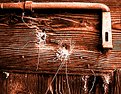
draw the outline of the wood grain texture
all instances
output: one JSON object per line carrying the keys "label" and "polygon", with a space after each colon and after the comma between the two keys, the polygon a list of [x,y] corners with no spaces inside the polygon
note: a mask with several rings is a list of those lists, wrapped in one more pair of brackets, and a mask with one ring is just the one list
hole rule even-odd
{"label": "wood grain texture", "polygon": [[[38,51],[39,43],[38,45],[39,38],[37,37],[38,33],[39,32],[36,32],[35,28],[31,28],[32,26],[31,24],[40,28],[40,30],[44,28],[47,35],[47,38],[45,46],[40,48],[39,61],[39,67],[38,72],[43,72],[47,73],[56,71],[59,66],[61,62],[57,59],[56,55],[57,51],[59,48],[61,43],[65,43],[68,47],[68,50],[70,50],[70,46],[73,46],[73,51],[71,55],[70,56],[70,63],[68,63],[68,68],[70,73],[80,73],[82,69],[87,69],[92,68],[100,70],[102,69],[107,70],[112,70],[116,68],[120,68],[120,30],[114,29],[112,29],[113,37],[113,42],[114,48],[111,50],[103,54],[103,50],[101,46],[101,23],[100,11],[78,10],[72,10],[74,11],[66,10],[50,10],[52,11],[46,10],[35,10],[32,14],[28,12],[29,13],[25,15],[24,19],[26,23],[31,27],[29,28],[27,27],[25,23],[22,22],[21,17],[22,12],[19,9],[18,11],[14,10],[12,12],[8,10],[5,11],[1,10],[1,16],[0,23],[1,21],[0,38],[0,52],[1,52],[0,56],[1,60],[0,61],[1,69],[6,70],[10,70],[14,71],[25,70],[33,72],[36,72],[37,64],[38,60]],[[114,5],[109,5],[110,8],[111,6],[112,26],[116,21],[120,22],[120,8],[118,4],[116,9]],[[9,16],[7,16],[7,11],[9,14]],[[119,12],[118,14],[115,14],[115,12]],[[27,17],[27,16],[31,16],[32,17]],[[63,67],[61,70],[63,71]]]}
{"label": "wood grain texture", "polygon": [[121,82],[120,84],[121,76],[121,72],[120,74],[121,71],[120,70],[116,70],[115,73],[114,79],[115,77],[114,84],[114,93],[119,94],[121,93],[120,89],[121,87]]}
{"label": "wood grain texture", "polygon": [[7,83],[6,79],[6,75],[2,72],[0,72],[0,94],[7,94],[6,89],[7,84],[5,83]]}
{"label": "wood grain texture", "polygon": [[[47,36],[46,46],[41,50],[40,57],[40,61],[38,70],[36,71],[37,66],[38,52],[38,40],[34,29],[29,28],[22,22],[21,17],[21,10],[19,11],[12,10],[12,11],[7,10],[5,11],[0,10],[0,15],[1,13],[0,20],[0,70],[10,72],[10,76],[5,80],[6,75],[0,72],[0,87],[1,85],[0,92],[2,94],[15,94],[19,93],[24,94],[44,94],[48,86],[59,66],[61,62],[55,59],[55,54],[59,48],[58,43],[60,42],[55,40],[67,40],[63,42],[69,45],[70,43],[69,39],[73,39],[72,43],[74,44],[74,52],[70,56],[70,63],[68,63],[69,84],[71,89],[71,94],[88,94],[89,88],[92,86],[91,83],[94,79],[92,70],[94,71],[97,78],[92,94],[104,94],[104,89],[102,85],[104,81],[104,77],[102,83],[102,78],[104,74],[110,74],[110,83],[108,89],[108,94],[120,94],[120,83],[121,53],[121,37],[120,24],[114,28],[115,24],[120,23],[121,21],[121,5],[120,1],[114,0],[111,1],[109,0],[62,0],[60,1],[73,1],[96,2],[102,2],[109,6],[111,10],[112,27],[113,40],[113,44],[114,48],[111,50],[105,52],[105,51],[101,46],[100,19],[100,13],[94,12],[90,14],[90,13],[83,11],[83,13],[76,11],[76,13],[72,13],[69,11],[65,13],[57,11],[56,14],[51,14],[53,13],[49,11],[50,15],[43,11],[45,14],[41,15],[41,11],[35,10],[34,14],[26,11],[24,19],[26,23],[31,23],[38,26],[40,28],[46,28]],[[65,74],[65,65],[60,70],[57,76],[52,84],[52,91],[56,94],[60,93],[64,94],[68,94],[68,91]],[[90,82],[90,87],[87,87],[88,91],[84,91],[84,83],[83,78],[86,76],[92,76],[89,80],[88,85]],[[10,1],[4,0],[4,2],[19,2],[17,1]],[[116,69],[120,69],[118,71],[114,72],[114,76],[112,72]],[[59,1],[61,0],[50,0],[53,1]],[[27,18],[28,14],[31,17]],[[37,0],[42,2],[44,0]],[[35,18],[31,20],[29,18]],[[51,91],[47,92],[51,94]],[[8,14],[12,14],[8,16]],[[47,0],[45,1],[51,1]]]}
{"label": "wood grain texture", "polygon": [[[51,10],[51,12],[47,10],[46,11],[36,11],[36,9],[32,16],[36,16],[36,18],[32,17],[28,19],[26,15],[24,19],[26,23],[26,24],[19,20],[17,19],[21,19],[21,17],[14,14],[12,14],[4,19],[4,14],[1,18],[1,40],[0,46],[1,48],[1,59],[0,63],[1,65],[4,69],[13,68],[23,70],[27,67],[27,70],[32,70],[32,71],[36,69],[38,55],[40,55],[39,62],[39,70],[42,71],[50,69],[48,70],[53,70],[57,69],[61,62],[57,59],[58,57],[56,56],[58,49],[63,45],[61,44],[65,44],[68,46],[67,50],[73,50],[72,54],[70,55],[69,68],[77,67],[84,68],[84,66],[88,65],[88,60],[90,60],[90,64],[93,65],[98,64],[102,54],[100,49],[98,48],[101,48],[101,31],[99,31],[100,27],[99,21],[100,15],[99,17],[100,12],[94,13],[96,12],[89,13],[85,12],[85,10],[81,12],[78,10],[72,10],[75,12],[73,13],[72,14],[70,10],[58,10],[60,11],[55,10]],[[40,32],[36,32],[35,28],[31,29],[31,24],[40,28],[40,30],[44,28],[47,35],[47,38],[46,43],[43,47],[41,44],[38,44],[39,38],[37,37]],[[40,53],[38,53],[38,48],[40,49]],[[29,28],[25,25],[28,24],[30,28]],[[44,12],[44,15],[39,13]],[[90,56],[93,54],[93,57]],[[69,13],[64,13],[67,12]],[[73,47],[72,49],[70,48]]]}
{"label": "wood grain texture", "polygon": [[[31,24],[38,27],[42,30],[44,28],[47,35],[46,45],[40,49],[40,53],[39,55],[40,57],[39,62],[40,60],[38,72],[52,72],[56,71],[61,62],[57,59],[56,55],[57,51],[59,48],[59,44],[64,43],[68,45],[68,50],[70,50],[70,46],[74,46],[73,51],[73,52],[70,56],[70,62],[72,63],[68,63],[69,71],[71,73],[75,73],[78,69],[77,75],[83,69],[89,69],[88,65],[92,68],[100,70],[102,69],[107,70],[112,70],[116,68],[120,68],[120,30],[118,29],[112,28],[113,39],[113,43],[114,47],[113,49],[103,54],[103,50],[101,46],[101,16],[100,11],[81,10],[72,10],[74,11],[66,10],[34,10],[34,13],[26,12],[24,19],[26,23],[30,26],[32,26]],[[0,61],[0,65],[1,69],[6,70],[10,70],[14,71],[25,70],[33,72],[35,72],[37,66],[38,58],[38,43],[39,39],[37,36],[38,34],[34,28],[28,28],[25,23],[22,22],[21,17],[22,11],[20,10],[12,10],[12,12],[8,10],[1,10],[1,17],[0,21],[1,25],[0,34],[0,52],[1,52],[0,56],[1,60]],[[120,4],[106,3],[106,4],[110,7],[111,11],[112,27],[116,23],[120,23]],[[71,41],[72,45],[69,45]],[[7,16],[8,14],[9,12],[9,16]],[[74,70],[70,70],[73,69],[74,67]],[[63,67],[62,70],[63,72]]]}
{"label": "wood grain texture", "polygon": [[[10,73],[10,74],[8,78],[9,79],[5,79],[6,83],[7,81],[6,86],[3,87],[7,89],[5,90],[3,90],[3,93],[0,94],[4,94],[36,94],[45,94],[45,91],[46,93],[48,87],[50,87],[47,94],[59,94],[57,93],[67,94],[69,93],[67,83],[66,75],[57,75],[57,77],[52,81],[54,82],[50,84],[54,75],[38,74],[39,75],[33,74],[26,74]],[[94,87],[92,88],[92,82],[94,81],[94,76],[92,75],[82,75],[84,76],[76,75],[69,75],[68,80],[69,78],[69,85],[71,92],[71,94],[88,94],[91,89],[91,91],[90,93],[93,94],[103,94],[105,93],[104,85],[105,87],[104,79],[103,81],[101,74],[100,76],[96,76],[96,79]],[[111,77],[110,82],[108,85],[108,92],[104,94],[108,94],[113,94],[112,82],[111,81],[113,80]],[[88,76],[87,80],[84,79]],[[86,83],[84,82],[87,81]],[[85,86],[86,84],[86,88]],[[2,90],[2,88],[0,89]]]}
{"label": "wood grain texture", "polygon": [[6,86],[3,86],[3,88],[6,88],[2,90],[1,88],[1,90],[4,92],[0,94],[37,94],[38,89],[37,91],[38,84],[37,83],[38,81],[36,73],[35,75],[29,74],[24,74],[10,73],[9,77],[3,80],[7,81],[6,82]]}

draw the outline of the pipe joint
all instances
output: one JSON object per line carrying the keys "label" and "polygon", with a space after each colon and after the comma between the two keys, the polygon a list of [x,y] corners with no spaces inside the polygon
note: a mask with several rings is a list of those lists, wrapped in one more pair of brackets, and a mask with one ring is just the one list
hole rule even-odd
{"label": "pipe joint", "polygon": [[25,5],[25,9],[33,11],[32,10],[32,1],[26,1],[24,7]]}

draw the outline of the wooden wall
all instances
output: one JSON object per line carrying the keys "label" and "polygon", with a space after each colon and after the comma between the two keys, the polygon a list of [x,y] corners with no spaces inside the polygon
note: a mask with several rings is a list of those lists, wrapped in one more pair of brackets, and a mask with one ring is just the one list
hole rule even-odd
{"label": "wooden wall", "polygon": [[[120,94],[121,90],[120,82],[121,78],[120,75],[121,75],[120,71],[121,65],[121,32],[120,34],[121,26],[121,2],[116,0],[111,0],[113,1],[107,0],[60,0],[63,1],[73,2],[71,1],[80,2],[98,2],[106,4],[111,10],[112,29],[113,43],[113,49],[103,49],[101,45],[101,11],[91,10],[72,10],[74,11],[66,10],[39,10],[29,11],[25,11],[24,21],[31,27],[28,27],[22,20],[22,14],[23,10],[0,10],[0,71],[1,69],[0,78],[0,94],[45,94],[46,90],[47,90],[48,86],[50,87],[47,94],[69,94],[69,91],[67,81],[66,68],[66,64],[60,69],[52,84],[50,85],[51,82],[60,65],[62,64],[61,61],[56,58],[57,50],[62,46],[61,44],[65,43],[70,51],[70,46],[73,46],[73,51],[70,56],[70,59],[67,64],[68,68],[68,77],[71,94]],[[34,28],[30,28],[33,26],[39,26],[40,30],[44,28],[47,35],[46,45],[40,46],[43,49],[38,50],[39,44],[38,32]],[[19,2],[16,0],[5,0],[0,2]],[[43,0],[32,0],[35,2],[43,2]],[[50,1],[54,2],[59,0],[46,0],[47,2]],[[39,58],[39,64],[37,63]],[[92,85],[94,81],[94,86]]]}

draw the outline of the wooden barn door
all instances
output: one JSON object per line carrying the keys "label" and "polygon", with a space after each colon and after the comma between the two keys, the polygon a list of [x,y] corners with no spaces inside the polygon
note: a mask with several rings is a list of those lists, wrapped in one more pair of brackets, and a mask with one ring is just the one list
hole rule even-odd
{"label": "wooden barn door", "polygon": [[[102,32],[101,34],[102,26],[102,17],[101,10],[93,10],[85,9],[81,10],[77,9],[37,9],[33,10],[7,9],[0,9],[0,94],[120,94],[120,70],[116,70],[120,65],[120,46],[119,48],[120,42],[120,31],[116,31],[115,28],[118,28],[114,24],[113,35],[113,39],[114,47],[112,50],[108,49],[104,49],[102,46]],[[112,21],[115,21],[116,18],[120,20],[119,15],[114,16],[117,11],[118,13],[121,8],[115,9],[115,5],[107,3],[111,9]]]}

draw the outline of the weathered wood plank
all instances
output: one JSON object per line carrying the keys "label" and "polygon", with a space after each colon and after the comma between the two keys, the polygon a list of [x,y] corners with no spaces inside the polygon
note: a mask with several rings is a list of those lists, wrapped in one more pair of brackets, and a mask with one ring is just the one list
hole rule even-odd
{"label": "weathered wood plank", "polygon": [[[60,60],[56,60],[59,58],[56,55],[62,44],[66,44],[69,51],[70,50],[74,50],[70,56],[70,61],[71,63],[69,65],[70,69],[75,66],[80,65],[80,68],[85,66],[88,65],[88,60],[90,60],[90,65],[96,65],[94,64],[100,60],[96,59],[102,55],[101,51],[99,51],[98,47],[101,48],[101,38],[101,33],[99,30],[99,12],[96,13],[92,11],[94,13],[88,13],[84,11],[83,12],[85,13],[83,13],[77,10],[76,12],[74,10],[74,14],[73,14],[68,10],[62,10],[65,11],[69,11],[69,17],[65,15],[68,15],[67,13],[64,13],[60,14],[61,10],[57,14],[57,10],[54,10],[48,14],[47,10],[46,14],[39,14],[42,11],[38,11],[38,15],[36,12],[37,17],[33,19],[39,22],[31,22],[32,25],[41,28],[39,29],[45,28],[45,33],[46,31],[47,37],[46,43],[43,47],[42,44],[38,44],[38,40],[39,42],[40,40],[38,37],[39,32],[34,29],[31,29],[32,26],[28,23],[32,18],[31,19],[26,17],[24,19],[26,22],[26,24],[21,21],[17,21],[20,22],[14,26],[14,23],[10,24],[16,19],[11,19],[13,20],[11,22],[2,20],[1,21],[2,24],[8,24],[8,26],[2,25],[1,27],[1,32],[0,36],[1,44],[0,42],[1,54],[1,62],[0,60],[1,67],[5,69],[10,68],[23,69],[36,70],[38,61],[38,55],[40,55],[39,62],[39,69],[42,70],[49,70],[47,69],[54,70],[50,67],[56,68],[61,63]],[[39,45],[41,47],[40,49],[40,53],[38,53],[38,49]],[[20,20],[20,16],[19,16],[15,18]],[[29,24],[30,29],[25,25]],[[4,18],[2,15],[0,19]],[[36,18],[40,16],[42,18]],[[56,14],[51,14],[54,12]],[[75,13],[78,12],[79,12],[79,14]],[[71,49],[71,45],[73,48]],[[92,55],[93,53],[93,57],[91,57]],[[25,28],[27,29],[22,29]]]}
{"label": "weathered wood plank", "polygon": [[[53,94],[53,93],[60,94],[58,93],[67,94],[69,93],[69,89],[70,87],[70,90],[71,94],[88,94],[90,92],[92,94],[103,94],[105,91],[105,94],[113,94],[112,91],[113,93],[112,86],[112,77],[109,82],[110,83],[106,83],[104,79],[103,78],[102,80],[103,76],[95,76],[96,77],[95,82],[94,81],[94,76],[89,75],[77,76],[79,75],[69,75],[68,78],[65,77],[67,76],[63,75],[59,75],[54,79],[52,83],[51,84],[52,78],[51,76],[53,75],[49,76],[45,75],[40,75],[39,80],[40,81],[39,86],[39,93],[41,94],[45,94],[45,92],[48,93],[46,92]],[[69,82],[69,88],[68,89],[67,79],[70,81]],[[94,83],[94,85],[93,87],[92,83]],[[48,89],[46,88],[51,87]],[[87,80],[86,78],[87,76]]]}
{"label": "weathered wood plank", "polygon": [[[75,49],[79,47],[81,48],[76,50],[75,50],[71,56],[71,63],[68,63],[68,70],[69,74],[71,74],[74,76],[69,75],[69,82],[71,90],[71,94],[83,94],[85,93],[84,88],[84,81],[82,81],[82,74],[83,75],[95,75],[91,72],[90,68],[91,69],[95,72],[98,77],[105,74],[112,73],[114,69],[121,68],[121,58],[120,60],[121,54],[121,36],[119,26],[115,28],[113,27],[112,31],[113,35],[113,43],[114,47],[112,50],[105,54],[101,52],[100,51],[100,46],[99,44],[99,49],[97,46],[99,42],[100,45],[101,41],[100,39],[99,41],[100,35],[101,34],[97,31],[93,31],[95,29],[93,28],[92,27],[92,31],[82,30],[78,30],[80,29],[75,27],[76,25],[72,24],[68,21],[67,22],[62,19],[60,20],[64,21],[63,25],[68,22],[70,24],[63,26],[66,27],[70,26],[76,28],[73,31],[70,27],[68,31],[67,33],[66,32],[65,28],[61,29],[57,29],[57,27],[61,27],[62,26],[61,21],[60,22],[57,17],[54,21],[56,24],[52,24],[52,27],[59,31],[54,35],[48,37],[53,39],[53,40],[51,40],[52,45],[48,45],[48,47],[46,48],[52,47],[53,44],[55,48],[58,48],[57,43],[59,41],[55,41],[54,42],[54,38],[58,38],[58,37],[62,39],[65,37],[63,33],[60,32],[62,31],[66,34],[71,33],[67,35],[65,39],[67,39],[73,37],[74,40],[79,39],[78,43],[76,45]],[[37,65],[38,49],[38,45],[36,40],[36,36],[37,35],[33,34],[34,29],[30,29],[22,23],[19,24],[15,24],[17,25],[10,27],[4,25],[6,24],[1,24],[0,27],[0,61],[0,67],[1,71],[5,71],[5,70],[13,72],[26,73],[24,72],[31,73],[44,73],[55,74],[61,62],[59,61],[52,61],[50,60],[54,58],[56,50],[54,53],[49,49],[48,54],[44,49],[40,55],[40,59],[41,58],[38,71],[36,71]],[[19,90],[23,93],[28,94],[28,91],[32,93],[32,94],[44,94],[48,86],[48,84],[52,79],[53,75],[44,75],[38,74],[38,79],[37,81],[37,75],[35,74],[22,74],[11,73],[8,79],[1,82],[0,82],[4,87],[4,93],[1,90],[0,93],[4,94],[15,94],[17,93],[11,93],[13,89],[15,91],[15,86],[16,88],[18,81],[19,83],[16,92]],[[79,1],[92,2],[104,2],[111,8],[112,22],[112,27],[113,25],[114,27],[115,23],[120,23],[121,19],[120,15],[121,15],[120,1],[114,0],[113,1],[107,0],[80,0]],[[53,86],[52,84],[54,94],[56,89],[57,91],[55,92],[62,92],[62,94],[64,94],[68,92],[66,80],[65,75],[61,75],[65,73],[65,64],[61,70],[60,70],[59,74],[54,81]],[[96,16],[77,14],[76,16],[72,15],[67,16],[63,14],[59,14],[59,17],[63,18],[74,19],[74,21],[80,19],[84,18],[85,19],[89,19],[89,22],[92,22],[94,19],[94,22],[98,20],[98,16],[96,14]],[[114,93],[113,92],[111,93],[113,90],[109,90],[109,94],[116,94],[120,94],[120,72],[117,72],[116,77],[114,74],[114,79],[116,80],[114,83]],[[93,90],[97,94],[104,92],[103,90],[104,89],[99,87],[99,85],[98,81],[97,81]],[[33,42],[28,43],[27,46],[26,44],[31,38]],[[30,81],[32,82],[29,87],[28,82]],[[57,0],[47,0],[50,1],[59,1]],[[79,31],[78,32],[77,34],[75,34],[75,31]],[[7,2],[10,0],[3,0]],[[67,0],[60,0],[63,1],[69,1]],[[78,0],[70,0],[73,1],[78,1]],[[81,42],[82,43],[84,44],[80,46]],[[77,76],[76,74],[81,75],[81,76]],[[83,39],[79,37],[79,36],[83,37]],[[47,61],[48,59],[48,62],[44,62],[42,61]],[[34,87],[31,87],[33,83]],[[40,25],[39,27],[43,26],[44,25]],[[52,29],[50,32],[53,33]],[[25,44],[26,46],[22,48]],[[51,79],[48,81],[49,77]],[[91,81],[92,83],[93,79],[93,77]],[[40,1],[44,1],[42,0],[37,0]],[[47,41],[47,43],[50,42],[50,41]],[[57,23],[59,21],[60,24]],[[80,26],[84,26],[83,24]],[[20,17],[17,18],[21,19]],[[27,21],[29,20],[24,19]],[[45,24],[44,22],[41,23]],[[39,83],[37,83],[38,80]],[[36,87],[38,85],[37,89]],[[38,89],[38,92],[36,91]],[[116,3],[111,3],[114,2]],[[90,44],[85,44],[88,43]]]}
{"label": "weathered wood plank", "polygon": [[[70,73],[75,73],[78,69],[78,68],[82,68],[80,70],[84,68],[88,68],[88,63],[92,68],[101,69],[108,69],[112,70],[116,68],[120,68],[120,53],[121,49],[120,44],[120,31],[115,28],[112,29],[113,37],[113,42],[114,48],[109,52],[105,54],[100,52],[102,50],[100,44],[101,46],[101,38],[100,40],[101,35],[99,31],[100,28],[97,28],[99,23],[98,20],[99,20],[99,16],[98,15],[94,13],[89,14],[84,12],[85,13],[75,14],[70,14],[66,13],[66,14],[62,13],[54,15],[55,14],[49,15],[49,17],[45,14],[41,15],[36,13],[36,14],[30,15],[34,18],[32,21],[34,20],[34,25],[36,25],[36,21],[38,21],[41,23],[37,26],[41,28],[45,25],[47,25],[46,27],[47,29],[48,27],[47,33],[47,39],[51,40],[47,40],[47,44],[44,49],[41,50],[40,57],[39,72],[47,72],[51,69],[51,72],[56,71],[61,62],[57,60],[55,60],[58,47],[59,41],[60,40],[64,39],[67,44],[69,45],[70,40],[73,40],[71,44],[74,44],[74,50],[73,54],[70,55],[70,62],[72,63],[68,63]],[[32,33],[36,31],[33,29],[28,29],[28,27],[24,24],[23,24],[21,20],[18,22],[21,24],[19,24],[8,26],[4,25],[9,23],[9,21],[5,22],[2,20],[0,21],[5,24],[1,24],[0,40],[2,41],[0,42],[1,60],[1,69],[15,69],[15,71],[19,70],[24,71],[26,68],[26,70],[36,72],[37,65],[38,51],[38,45],[37,41],[39,40],[36,35]],[[105,3],[108,4],[111,9],[112,21],[112,25],[113,27],[114,23],[120,22],[120,4],[115,5],[111,3]],[[29,18],[25,18],[25,21],[28,23],[30,16]],[[15,16],[16,19],[20,19],[22,18],[19,16]],[[45,15],[46,15],[46,19],[42,20]],[[74,68],[75,72],[73,72],[73,70],[70,70]],[[49,24],[51,27],[48,28]],[[37,15],[37,17],[33,16]],[[60,70],[63,71],[64,69]],[[15,20],[11,21],[12,22]],[[50,49],[48,50],[45,49]],[[92,56],[93,53],[93,58]]]}
{"label": "weathered wood plank", "polygon": [[117,93],[115,94],[120,94],[121,92],[121,82],[120,84],[121,78],[121,72],[120,74],[121,71],[119,70],[117,70],[115,71],[114,80],[115,78],[114,83],[114,89],[113,87],[114,91],[114,94]]}
{"label": "weathered wood plank", "polygon": [[2,72],[0,74],[0,94],[7,94],[7,88],[6,90],[7,84],[7,79],[6,81],[7,77],[6,79],[6,74]]}
{"label": "weathered wood plank", "polygon": [[[65,76],[67,75],[57,75],[53,81],[52,83],[52,80],[54,76],[55,75],[38,74],[28,74],[14,73],[10,73],[10,74],[5,80],[5,82],[7,82],[5,86],[1,85],[4,86],[0,89],[5,88],[1,91],[4,92],[0,94],[15,94],[19,93],[26,94],[34,94],[57,93],[68,94],[68,92],[70,87],[70,90],[71,94],[86,94],[90,92],[92,94],[94,93],[97,94],[100,92],[100,94],[104,93],[105,91],[103,85],[103,84],[105,85],[106,84],[105,79],[101,79],[104,77],[102,75],[98,76],[95,75],[96,79],[94,83],[94,87],[92,87],[92,82],[94,81],[94,74],[92,75],[82,75],[84,76],[76,75],[68,75],[68,78]],[[105,94],[107,94],[111,92],[112,90],[112,86],[110,86],[105,89],[108,90],[108,93]],[[107,85],[111,85],[112,83],[112,77],[109,73],[110,77],[109,82]],[[69,83],[69,88],[68,87],[67,80],[68,79]],[[47,89],[49,86],[50,88],[47,91]],[[4,78],[2,77],[1,77],[2,79]],[[105,76],[104,73],[103,75]],[[87,76],[87,81],[86,79]],[[103,80],[102,82],[100,81]],[[2,83],[4,82],[3,80]],[[99,83],[99,88],[98,86]],[[106,75],[108,75],[107,73]],[[91,89],[92,88],[92,91]]]}
{"label": "weathered wood plank", "polygon": [[38,76],[35,74],[22,74],[14,73],[10,73],[10,74],[6,80],[7,81],[6,86],[4,86],[2,87],[7,89],[5,90],[7,91],[3,90],[3,93],[0,94],[16,94],[20,93],[25,94],[39,94],[37,93],[38,89]]}
{"label": "weathered wood plank", "polygon": [[[43,75],[39,74],[38,77],[38,94],[45,94],[47,90],[49,85],[50,85],[50,82],[52,79],[51,80],[52,76],[53,75],[49,76],[51,75],[41,74]],[[49,88],[48,92],[51,93],[50,89]],[[53,92],[53,87],[52,90]]]}
{"label": "weathered wood plank", "polygon": [[[74,45],[74,49],[75,51],[70,56],[70,62],[72,63],[68,63],[69,71],[71,73],[75,73],[76,71],[80,71],[76,73],[80,73],[82,68],[83,69],[89,69],[88,64],[90,65],[90,68],[96,68],[93,70],[99,69],[99,70],[103,69],[112,70],[116,68],[120,68],[120,62],[121,62],[120,58],[121,52],[120,54],[121,49],[120,40],[121,35],[120,34],[120,30],[117,30],[117,28],[113,28],[112,30],[113,38],[113,42],[114,48],[109,52],[105,54],[100,52],[102,49],[100,45],[101,45],[101,35],[99,31],[97,31],[101,28],[96,28],[99,26],[99,22],[98,22],[100,18],[98,14],[93,12],[90,14],[84,12],[85,14],[80,13],[75,14],[65,13],[67,14],[62,13],[54,15],[54,14],[48,16],[48,13],[47,15],[43,14],[44,15],[38,14],[37,13],[30,15],[34,18],[32,21],[34,20],[34,25],[36,25],[36,21],[37,21],[41,22],[37,26],[41,28],[45,25],[47,25],[46,28],[48,27],[47,33],[47,43],[45,49],[51,48],[47,51],[42,49],[41,52],[40,57],[39,72],[52,73],[50,72],[55,73],[61,62],[57,60],[53,60],[56,56],[56,52],[58,48],[58,41],[62,39],[68,40],[73,39]],[[29,28],[20,20],[19,20],[19,24],[17,24],[10,26],[6,25],[9,21],[4,22],[4,20],[1,20],[0,37],[0,53],[0,59],[1,69],[5,70],[12,69],[12,71],[16,71],[18,70],[19,72],[26,69],[29,72],[36,72],[37,65],[38,51],[38,45],[37,41],[38,41],[36,34],[33,34],[34,30]],[[109,1],[105,1],[105,5],[106,3],[111,9],[112,25],[113,27],[114,23],[120,22],[120,16],[121,12],[120,3],[109,3]],[[11,15],[11,17],[15,17],[16,19],[21,19],[21,15],[18,13],[16,13],[20,15],[16,16]],[[23,20],[25,20],[27,24],[29,21],[27,17]],[[61,70],[60,74],[61,73],[64,73],[64,66]],[[47,24],[48,24],[53,28],[49,28]],[[41,19],[46,18],[44,21]],[[15,19],[12,21],[11,22],[15,21]],[[100,1],[98,2],[102,2],[104,1]],[[51,18],[51,21],[47,21],[50,20]],[[54,49],[55,51],[51,50]],[[0,17],[3,18],[3,16]],[[69,42],[66,43],[69,44]],[[56,39],[57,41],[54,40]]]}
{"label": "weathered wood plank", "polygon": [[[26,85],[28,93],[27,91],[27,94],[38,94],[38,88],[39,90],[38,85],[38,75],[36,74],[25,74],[25,75],[27,78],[25,83],[28,83]],[[40,94],[41,94],[41,93],[40,92]]]}
{"label": "weathered wood plank", "polygon": [[24,73],[22,76],[22,74],[20,75],[21,74],[16,74],[10,73],[10,74],[7,80],[7,94],[9,93],[10,94],[23,93],[27,93],[26,88],[26,82],[25,84],[26,81]]}

